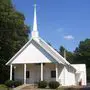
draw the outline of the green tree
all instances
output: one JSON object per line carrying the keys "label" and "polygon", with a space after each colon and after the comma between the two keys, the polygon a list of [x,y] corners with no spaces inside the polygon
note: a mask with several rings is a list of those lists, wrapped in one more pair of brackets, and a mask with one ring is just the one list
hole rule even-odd
{"label": "green tree", "polygon": [[64,58],[64,50],[67,50],[62,46],[60,46],[59,50],[59,54],[63,56]]}
{"label": "green tree", "polygon": [[81,63],[79,64],[83,63],[86,64],[87,68],[87,72],[88,80],[90,80],[90,39],[86,39],[86,40],[80,42],[79,45],[75,50],[74,55],[74,59],[73,63]]}
{"label": "green tree", "polygon": [[67,51],[66,54],[66,58],[68,62],[72,64],[74,59],[74,53],[69,51]]}
{"label": "green tree", "polygon": [[8,70],[9,70],[5,64],[21,47],[26,43],[28,39],[27,40],[28,36],[27,31],[29,30],[28,26],[24,24],[24,22],[25,18],[23,14],[17,11],[16,10],[13,6],[11,2],[11,0],[0,0],[0,73],[1,71],[0,76],[0,83],[4,82],[4,81],[9,78],[7,78],[9,75]]}
{"label": "green tree", "polygon": [[84,63],[88,66],[86,67],[90,67],[90,62],[89,64],[90,58],[90,39],[86,39],[85,41],[81,41],[79,45],[75,50],[74,52],[75,56],[74,64],[75,63]]}
{"label": "green tree", "polygon": [[74,58],[74,54],[71,52],[67,50],[62,46],[61,46],[59,50],[60,56],[61,54],[64,58],[64,53],[66,54],[65,57],[66,55],[66,60],[70,63],[72,63]]}

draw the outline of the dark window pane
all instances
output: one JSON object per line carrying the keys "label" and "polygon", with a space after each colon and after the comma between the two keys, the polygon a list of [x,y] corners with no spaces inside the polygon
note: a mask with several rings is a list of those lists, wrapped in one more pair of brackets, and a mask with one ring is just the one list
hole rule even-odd
{"label": "dark window pane", "polygon": [[30,72],[28,71],[26,71],[26,78],[29,78],[30,76]]}
{"label": "dark window pane", "polygon": [[51,78],[55,78],[56,76],[56,71],[51,71]]}

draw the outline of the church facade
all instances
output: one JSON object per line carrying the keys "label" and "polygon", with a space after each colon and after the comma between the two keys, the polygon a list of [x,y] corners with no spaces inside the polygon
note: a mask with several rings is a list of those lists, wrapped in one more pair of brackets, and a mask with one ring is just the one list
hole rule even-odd
{"label": "church facade", "polygon": [[44,80],[48,82],[53,81],[57,81],[63,86],[77,85],[81,84],[82,85],[86,85],[86,65],[84,64],[71,64],[63,57],[54,49],[43,40],[39,35],[37,27],[37,23],[36,10],[36,5],[34,5],[34,21],[32,35],[31,39],[12,57],[6,64],[6,65],[10,65],[10,80],[12,80],[13,74],[14,71],[14,80],[19,80],[23,82],[23,84],[34,84],[40,81],[42,81]]}

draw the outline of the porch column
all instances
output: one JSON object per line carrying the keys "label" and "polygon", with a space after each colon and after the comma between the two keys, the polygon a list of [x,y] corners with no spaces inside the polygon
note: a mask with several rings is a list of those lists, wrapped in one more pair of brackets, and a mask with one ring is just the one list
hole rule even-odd
{"label": "porch column", "polygon": [[12,63],[10,66],[10,80],[12,80]]}
{"label": "porch column", "polygon": [[43,63],[41,63],[41,81],[43,81]]}
{"label": "porch column", "polygon": [[26,64],[24,64],[24,84],[26,84]]}
{"label": "porch column", "polygon": [[58,81],[58,64],[56,64],[56,81]]}

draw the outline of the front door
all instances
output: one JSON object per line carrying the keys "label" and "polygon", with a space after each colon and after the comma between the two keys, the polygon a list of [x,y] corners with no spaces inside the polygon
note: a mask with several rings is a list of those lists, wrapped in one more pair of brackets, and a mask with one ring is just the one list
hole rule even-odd
{"label": "front door", "polygon": [[[40,81],[41,73],[40,73],[40,65],[32,65],[28,70],[29,71],[29,77],[27,78],[27,84],[34,84]],[[28,76],[27,74],[26,76]],[[27,73],[28,74],[28,73]]]}

